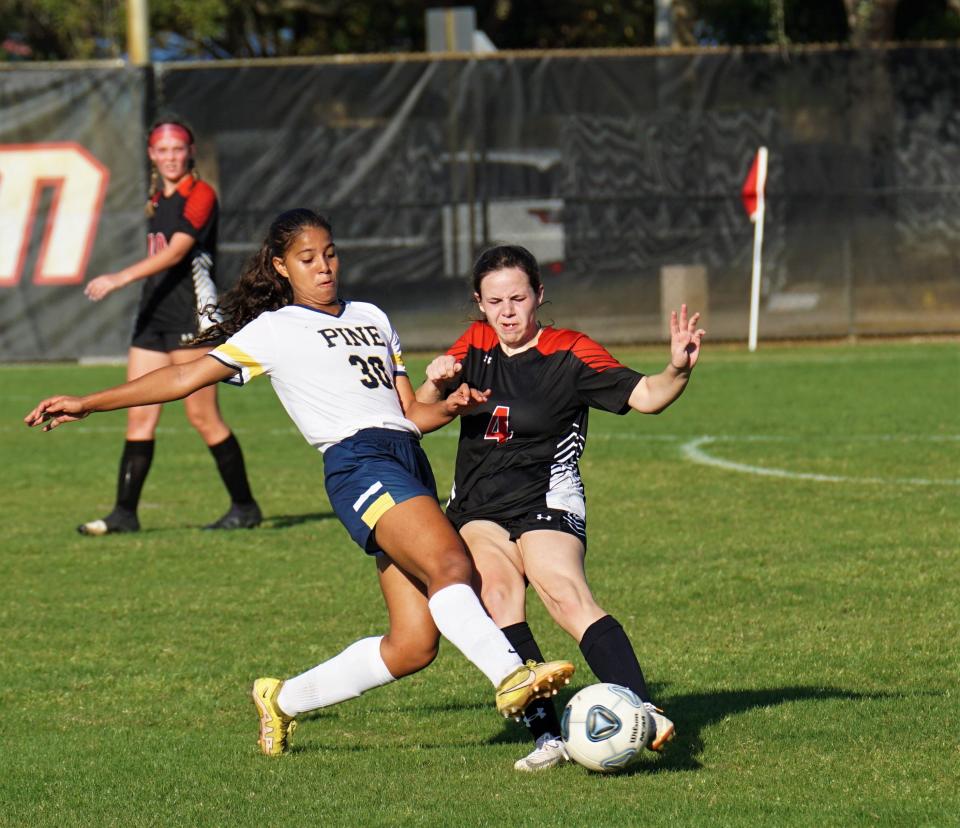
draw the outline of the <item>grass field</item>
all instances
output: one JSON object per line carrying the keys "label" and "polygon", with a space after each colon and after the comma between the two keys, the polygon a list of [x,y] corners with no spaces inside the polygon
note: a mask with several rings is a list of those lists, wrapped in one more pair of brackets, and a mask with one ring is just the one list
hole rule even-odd
{"label": "grass field", "polygon": [[[448,644],[429,670],[302,721],[292,753],[276,761],[259,756],[249,685],[256,675],[293,675],[385,626],[371,561],[353,547],[322,493],[322,462],[295,432],[265,381],[221,392],[222,405],[243,443],[254,488],[267,517],[263,528],[238,534],[198,531],[227,507],[211,459],[174,404],[165,412],[137,535],[84,538],[73,527],[110,509],[125,415],[103,414],[47,434],[29,431],[18,421],[42,395],[88,391],[121,380],[122,367],[0,366],[0,445],[5,469],[0,610],[3,620],[0,824],[9,825],[829,825],[959,825],[960,809],[960,358],[956,341],[763,348],[758,354],[709,346],[684,398],[660,417],[593,415],[583,470],[590,504],[588,572],[599,600],[631,633],[655,695],[677,724],[678,737],[664,756],[648,755],[628,776],[598,777],[572,765],[534,777],[515,773],[511,763],[529,749],[525,732],[496,716],[488,683]],[[548,656],[572,658],[579,668],[568,694],[593,681],[577,649],[532,600],[530,620]],[[442,489],[450,484],[456,427],[425,439]],[[637,369],[660,370],[667,350],[618,350]],[[426,359],[409,360],[418,377]]]}

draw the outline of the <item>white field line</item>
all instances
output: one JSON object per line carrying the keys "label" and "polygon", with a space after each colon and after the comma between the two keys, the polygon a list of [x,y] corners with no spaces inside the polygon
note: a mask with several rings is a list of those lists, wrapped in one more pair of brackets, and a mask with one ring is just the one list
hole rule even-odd
{"label": "white field line", "polygon": [[[720,442],[780,442],[807,439],[801,436],[791,437],[771,435],[734,436],[716,435],[705,435],[691,439],[687,435],[602,432],[591,431],[587,440],[598,440],[650,442],[683,442],[680,447],[681,456],[694,463],[734,472],[777,478],[832,483],[864,483],[878,485],[941,485],[960,486],[960,479],[890,478],[830,475],[751,465],[712,456],[703,447]],[[884,434],[864,435],[833,435],[817,438],[822,442],[848,443],[853,442],[960,442],[960,435]],[[99,426],[67,424],[66,428],[72,433],[95,434],[123,434],[126,425]],[[237,428],[233,430],[239,435],[299,436],[297,429],[291,426],[286,428],[254,429]],[[158,427],[157,434],[176,434],[192,432],[192,427]],[[453,439],[458,438],[458,429],[450,428],[429,434],[429,438],[439,437]],[[0,432],[27,431],[25,427],[13,425],[0,425]]]}
{"label": "white field line", "polygon": [[[887,478],[844,476],[799,472],[782,469],[764,467],[741,463],[714,457],[706,452],[702,447],[721,441],[733,442],[738,441],[747,441],[752,438],[738,438],[702,436],[681,445],[681,453],[687,459],[695,463],[742,473],[787,479],[835,483],[864,483],[882,485],[960,485],[960,479],[894,478]],[[931,437],[913,436],[906,439],[954,440],[959,439],[955,436],[941,437]],[[905,440],[901,435],[882,435],[878,439],[887,440]]]}

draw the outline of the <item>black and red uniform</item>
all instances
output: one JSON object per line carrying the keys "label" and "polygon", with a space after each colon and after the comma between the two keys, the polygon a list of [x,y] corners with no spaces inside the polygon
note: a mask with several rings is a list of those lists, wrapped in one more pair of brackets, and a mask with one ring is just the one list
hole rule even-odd
{"label": "black and red uniform", "polygon": [[177,186],[173,194],[155,199],[155,211],[149,222],[148,251],[152,255],[165,248],[176,232],[186,233],[195,240],[193,247],[177,265],[144,279],[135,325],[132,345],[151,350],[168,351],[184,347],[200,332],[211,325],[211,319],[199,316],[204,307],[216,302],[215,262],[219,208],[216,194],[209,185],[188,174]]}
{"label": "black and red uniform", "polygon": [[[586,443],[589,407],[622,414],[629,410],[628,399],[643,375],[619,363],[606,349],[581,332],[543,327],[536,345],[511,357],[503,352],[494,329],[484,322],[475,322],[447,352],[464,366],[460,379],[478,390],[492,389],[490,400],[462,417],[454,484],[446,513],[458,529],[470,520],[485,519],[510,527],[510,520],[527,516],[545,521],[541,528],[561,529],[585,538],[585,498],[578,463]],[[550,525],[550,521],[565,521],[568,526]]]}

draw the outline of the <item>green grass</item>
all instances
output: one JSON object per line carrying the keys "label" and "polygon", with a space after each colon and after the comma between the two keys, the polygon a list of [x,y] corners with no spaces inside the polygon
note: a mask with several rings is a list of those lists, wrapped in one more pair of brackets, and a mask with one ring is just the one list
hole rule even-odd
{"label": "green grass", "polygon": [[[429,670],[303,720],[291,754],[273,762],[258,755],[249,685],[256,675],[291,675],[329,657],[353,640],[383,630],[385,617],[371,561],[353,547],[322,493],[322,462],[295,432],[264,380],[242,391],[224,387],[221,402],[244,447],[253,484],[268,519],[257,531],[226,534],[197,531],[227,507],[211,459],[175,404],[165,412],[137,535],[91,539],[77,535],[73,526],[110,509],[125,415],[103,414],[45,435],[24,428],[18,420],[43,395],[84,391],[121,381],[123,368],[38,365],[0,367],[0,440],[4,469],[4,539],[0,556],[0,606],[4,635],[0,675],[0,824],[19,825],[845,825],[960,825],[960,484],[960,359],[955,342],[765,348],[757,353],[709,347],[686,395],[660,417],[593,415],[583,470],[590,504],[588,570],[596,595],[630,632],[656,696],[677,724],[678,737],[664,757],[649,756],[629,775],[601,778],[574,766],[528,778],[512,771],[512,762],[529,748],[524,731],[494,715],[488,683],[448,644]],[[531,599],[531,622],[548,656],[573,658],[579,669],[570,691],[593,681],[577,649]],[[450,484],[456,427],[425,439],[442,489]],[[638,369],[660,370],[666,349],[617,352]],[[740,466],[703,465],[690,460],[690,443],[698,441],[707,459]]]}

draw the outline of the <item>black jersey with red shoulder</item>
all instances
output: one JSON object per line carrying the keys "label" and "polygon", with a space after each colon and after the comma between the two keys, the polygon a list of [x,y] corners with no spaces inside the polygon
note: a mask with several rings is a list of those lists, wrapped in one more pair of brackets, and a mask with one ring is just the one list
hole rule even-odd
{"label": "black jersey with red shoulder", "polygon": [[535,346],[509,357],[501,348],[494,330],[485,322],[474,323],[447,352],[463,364],[462,380],[478,390],[492,389],[490,400],[462,418],[453,489],[447,512],[457,527],[471,519],[505,519],[543,508],[560,509],[585,519],[585,501],[578,463],[586,442],[589,407],[623,414],[629,410],[628,399],[643,375],[621,364],[602,346],[581,332],[544,327]]}
{"label": "black jersey with red shoulder", "polygon": [[195,240],[193,247],[177,265],[145,279],[138,309],[137,329],[148,327],[163,331],[199,331],[210,323],[198,325],[198,313],[205,306],[216,301],[215,262],[219,208],[216,194],[209,185],[188,175],[178,184],[174,193],[157,199],[155,212],[149,221],[148,248],[150,256],[165,248],[177,232],[185,233]]}

